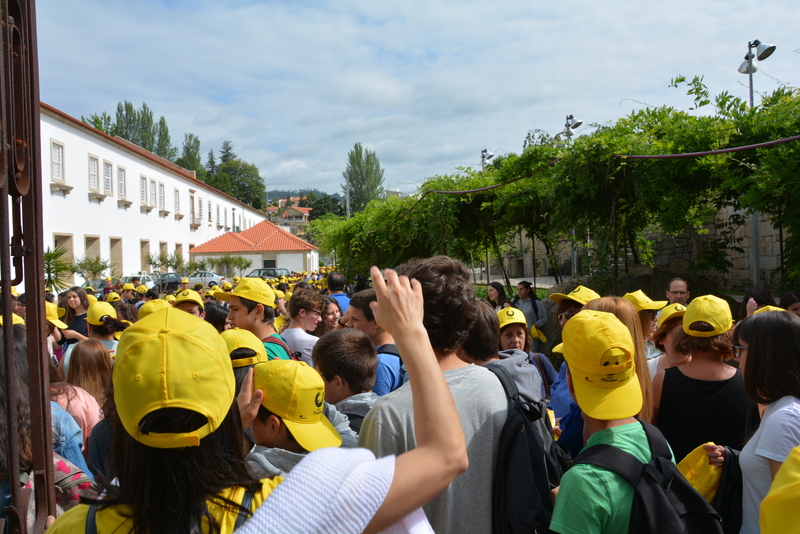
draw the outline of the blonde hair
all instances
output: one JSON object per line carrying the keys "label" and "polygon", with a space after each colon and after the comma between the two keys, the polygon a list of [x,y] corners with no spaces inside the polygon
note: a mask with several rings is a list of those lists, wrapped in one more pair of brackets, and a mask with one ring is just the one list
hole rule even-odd
{"label": "blonde hair", "polygon": [[644,339],[640,317],[632,303],[620,297],[603,297],[591,301],[585,305],[584,309],[607,312],[615,315],[630,331],[635,346],[634,361],[638,380],[642,391],[643,401],[642,408],[638,415],[639,419],[646,422],[653,422],[653,390],[652,383],[646,363]]}

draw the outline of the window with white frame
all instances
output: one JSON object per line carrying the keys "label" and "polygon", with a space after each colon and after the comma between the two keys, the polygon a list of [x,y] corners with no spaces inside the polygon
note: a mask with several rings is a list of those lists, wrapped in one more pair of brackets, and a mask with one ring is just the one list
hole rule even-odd
{"label": "window with white frame", "polygon": [[104,160],[103,169],[104,193],[109,196],[113,195],[113,164]]}
{"label": "window with white frame", "polygon": [[117,171],[117,177],[118,197],[123,199],[126,198],[126,169],[118,166]]}
{"label": "window with white frame", "polygon": [[161,209],[165,209],[165,188],[163,183],[159,183],[158,188],[158,196],[159,208]]}
{"label": "window with white frame", "polygon": [[201,198],[198,198],[198,217],[201,221],[203,218],[203,202]]}
{"label": "window with white frame", "polygon": [[180,213],[180,196],[179,191],[178,189],[174,189],[174,209],[175,213]]}
{"label": "window with white frame", "polygon": [[142,205],[147,205],[147,201],[148,197],[147,192],[147,178],[144,176],[140,176],[140,201]]}
{"label": "window with white frame", "polygon": [[51,181],[64,182],[63,163],[64,149],[63,144],[53,141],[51,143]]}
{"label": "window with white frame", "polygon": [[150,182],[150,205],[155,207],[156,203],[156,198],[157,192],[156,185],[156,181],[151,179]]}
{"label": "window with white frame", "polygon": [[89,173],[89,189],[93,191],[99,191],[99,179],[98,175],[99,169],[99,162],[97,157],[90,156],[88,161]]}
{"label": "window with white frame", "polygon": [[216,210],[216,221],[219,226],[220,223],[220,207],[221,206],[217,205]]}
{"label": "window with white frame", "polygon": [[224,225],[227,226],[228,226],[228,215],[227,208],[224,208],[223,212],[224,216]]}
{"label": "window with white frame", "polygon": [[212,204],[209,200],[208,209],[208,221],[211,222],[212,222]]}

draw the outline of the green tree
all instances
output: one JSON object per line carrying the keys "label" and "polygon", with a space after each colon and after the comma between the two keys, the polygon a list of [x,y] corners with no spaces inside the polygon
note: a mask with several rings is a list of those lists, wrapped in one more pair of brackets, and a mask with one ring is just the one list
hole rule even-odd
{"label": "green tree", "polygon": [[225,164],[237,158],[237,155],[233,151],[233,145],[231,141],[223,141],[220,151],[220,165]]}
{"label": "green tree", "polygon": [[87,118],[81,115],[81,121],[88,124],[101,131],[112,136],[115,135],[111,116],[107,112],[103,112],[98,116],[95,112]]}
{"label": "green tree", "polygon": [[330,213],[337,216],[344,215],[342,204],[336,197],[331,196],[326,193],[322,194],[321,196],[314,192],[310,192],[305,198],[299,202],[299,207],[309,207],[313,209],[308,216],[310,221]]}
{"label": "green tree", "polygon": [[63,259],[66,253],[66,249],[60,248],[54,250],[47,247],[44,252],[44,263],[45,285],[45,290],[55,293],[68,289],[71,286],[66,282],[66,278],[72,273],[72,265]]}
{"label": "green tree", "polygon": [[350,205],[352,213],[361,212],[371,200],[380,198],[384,194],[383,184],[384,171],[375,152],[368,149],[364,149],[360,142],[355,144],[353,149],[348,152],[348,161],[343,176],[346,182],[341,186],[344,194],[347,194],[349,184]]}
{"label": "green tree", "polygon": [[250,205],[256,209],[264,209],[266,201],[266,190],[262,179],[256,166],[236,158],[220,164],[218,174],[229,177],[232,196]]}
{"label": "green tree", "polygon": [[207,171],[208,176],[214,176],[218,171],[218,167],[213,149],[210,149],[208,154],[207,161],[205,167],[206,173]]}
{"label": "green tree", "polygon": [[71,268],[71,271],[87,281],[101,278],[106,270],[113,270],[114,266],[109,260],[105,260],[98,258],[89,258],[85,257],[76,259]]}
{"label": "green tree", "polygon": [[172,145],[168,126],[164,117],[161,116],[155,129],[155,137],[156,137],[154,153],[159,156],[174,162],[177,157],[177,148]]}
{"label": "green tree", "polygon": [[186,169],[195,172],[197,178],[202,181],[206,181],[207,172],[202,163],[201,151],[201,143],[199,139],[194,133],[185,134],[180,156],[176,161],[177,164]]}

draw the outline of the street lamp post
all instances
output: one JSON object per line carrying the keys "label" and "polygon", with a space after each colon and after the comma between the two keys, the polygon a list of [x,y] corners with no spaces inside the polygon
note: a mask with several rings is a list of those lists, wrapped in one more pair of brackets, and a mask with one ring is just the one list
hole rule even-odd
{"label": "street lamp post", "polygon": [[[754,106],[754,98],[753,73],[758,70],[758,66],[754,59],[761,61],[772,55],[776,48],[775,45],[763,43],[757,39],[748,43],[748,48],[745,60],[739,67],[738,72],[749,75],[749,103],[751,110]],[[752,266],[753,286],[760,284],[760,230],[759,226],[760,214],[757,210],[752,216],[753,220],[752,239]],[[756,48],[756,54],[750,51]]]}
{"label": "street lamp post", "polygon": [[488,164],[490,159],[494,156],[494,153],[489,152],[487,149],[483,149],[481,153],[481,163],[482,171],[484,170],[486,165]]}
{"label": "street lamp post", "polygon": [[[582,121],[574,117],[574,115],[567,115],[566,120],[564,133],[569,143],[569,139],[574,135],[574,130],[582,125]],[[574,228],[571,230],[572,238],[572,276],[575,277],[577,272],[577,251],[575,243],[576,230]]]}

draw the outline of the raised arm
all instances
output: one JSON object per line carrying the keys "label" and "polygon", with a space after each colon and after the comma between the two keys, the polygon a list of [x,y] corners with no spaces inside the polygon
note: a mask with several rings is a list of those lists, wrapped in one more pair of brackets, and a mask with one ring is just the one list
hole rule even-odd
{"label": "raised arm", "polygon": [[393,479],[386,498],[364,532],[378,532],[390,526],[435,497],[469,466],[465,440],[455,405],[423,325],[423,300],[421,286],[416,280],[400,277],[392,270],[385,270],[386,283],[378,267],[372,267],[371,273],[378,300],[371,305],[377,323],[394,337],[398,350],[403,356],[413,393],[414,425],[417,447],[397,457]]}

